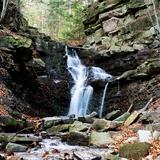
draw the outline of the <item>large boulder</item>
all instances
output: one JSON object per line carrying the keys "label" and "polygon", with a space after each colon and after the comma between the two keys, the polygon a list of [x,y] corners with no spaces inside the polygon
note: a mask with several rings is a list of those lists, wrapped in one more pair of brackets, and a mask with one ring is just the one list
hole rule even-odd
{"label": "large boulder", "polygon": [[100,132],[92,131],[90,134],[90,140],[89,144],[94,146],[101,147],[106,147],[110,144],[113,144],[114,140],[113,142],[113,139],[112,139],[110,134],[106,132]]}
{"label": "large boulder", "polygon": [[69,130],[70,132],[75,131],[87,131],[89,129],[89,125],[87,124],[81,123],[83,122],[76,121],[70,126]]}
{"label": "large boulder", "polygon": [[85,133],[79,132],[75,131],[77,132],[74,131],[72,132],[70,132],[68,136],[67,143],[73,145],[77,145],[88,146],[89,144],[89,136]]}
{"label": "large boulder", "polygon": [[23,152],[27,151],[27,147],[26,146],[14,143],[8,143],[6,147],[6,151],[9,152]]}
{"label": "large boulder", "polygon": [[121,125],[121,122],[111,121],[110,121],[103,119],[97,119],[93,122],[92,127],[92,129],[99,131],[99,130],[103,131],[101,130],[115,129]]}
{"label": "large boulder", "polygon": [[137,143],[129,144],[125,144],[121,146],[119,151],[120,157],[131,159],[139,159],[145,156],[149,153],[150,145],[151,144],[138,142]]}

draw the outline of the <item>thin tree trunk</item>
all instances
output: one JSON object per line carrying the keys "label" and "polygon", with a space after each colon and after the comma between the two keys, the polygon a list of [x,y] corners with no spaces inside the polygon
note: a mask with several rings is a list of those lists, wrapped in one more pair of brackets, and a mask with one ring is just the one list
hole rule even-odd
{"label": "thin tree trunk", "polygon": [[1,14],[0,21],[1,22],[5,16],[7,9],[9,1],[10,0],[3,0],[3,6]]}

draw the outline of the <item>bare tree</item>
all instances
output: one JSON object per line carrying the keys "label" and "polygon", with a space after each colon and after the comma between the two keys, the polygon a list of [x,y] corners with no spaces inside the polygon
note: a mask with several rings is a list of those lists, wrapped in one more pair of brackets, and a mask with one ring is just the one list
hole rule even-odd
{"label": "bare tree", "polygon": [[10,0],[3,0],[3,5],[0,18],[0,23],[2,21],[5,16],[7,9],[9,1]]}

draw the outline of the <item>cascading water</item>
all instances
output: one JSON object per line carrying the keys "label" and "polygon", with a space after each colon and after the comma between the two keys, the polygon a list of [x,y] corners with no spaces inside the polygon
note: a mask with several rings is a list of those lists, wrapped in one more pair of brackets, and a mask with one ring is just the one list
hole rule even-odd
{"label": "cascading water", "polygon": [[[91,72],[91,75],[93,80],[107,80],[113,77],[105,72],[105,71],[98,67],[92,67],[90,68],[83,65],[80,60],[75,50],[72,50],[70,55],[68,49],[66,46],[67,64],[68,70],[71,75],[74,82],[74,84],[72,88],[71,89],[71,100],[69,110],[69,115],[73,114],[77,117],[83,116],[87,114],[88,106],[93,93],[93,87],[90,85],[88,85],[89,76]],[[103,107],[104,105],[105,95],[107,88],[106,86],[105,88],[101,104],[100,108],[100,112],[99,115],[102,116]]]}
{"label": "cascading water", "polygon": [[99,112],[99,117],[103,117],[102,116],[104,105],[105,98],[108,85],[108,82],[107,82],[104,89],[102,98]]}

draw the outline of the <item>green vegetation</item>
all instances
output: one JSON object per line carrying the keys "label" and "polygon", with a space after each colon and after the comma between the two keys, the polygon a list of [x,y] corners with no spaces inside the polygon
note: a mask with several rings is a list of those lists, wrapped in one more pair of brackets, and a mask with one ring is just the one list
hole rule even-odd
{"label": "green vegetation", "polygon": [[22,12],[25,16],[31,26],[37,27],[40,31],[49,35],[54,39],[60,41],[66,42],[67,43],[78,44],[82,43],[85,38],[84,32],[83,29],[83,23],[82,23],[84,15],[83,14],[84,7],[89,3],[91,2],[83,0],[82,1],[74,0],[41,0],[43,1],[38,0],[32,1],[22,0],[21,7]]}

